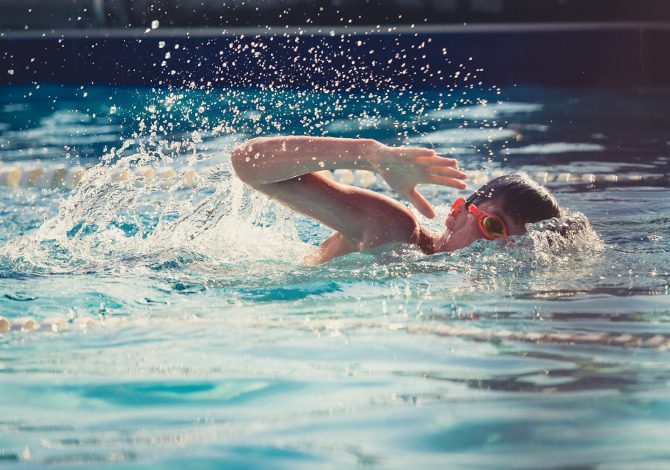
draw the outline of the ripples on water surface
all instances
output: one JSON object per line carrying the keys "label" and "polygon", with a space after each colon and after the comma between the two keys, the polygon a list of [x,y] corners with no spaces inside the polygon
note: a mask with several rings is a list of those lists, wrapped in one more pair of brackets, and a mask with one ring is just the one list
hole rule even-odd
{"label": "ripples on water surface", "polygon": [[[668,95],[538,89],[489,90],[456,102],[445,92],[364,96],[295,92],[164,90],[52,86],[2,88],[0,110],[1,167],[91,166],[76,190],[35,188],[25,184],[0,194],[0,313],[16,326],[0,338],[0,459],[7,463],[90,466],[112,461],[160,468],[198,463],[202,469],[227,464],[297,467],[323,465],[550,467],[554,466],[661,467],[670,461],[666,438],[670,432],[668,253],[670,124]],[[485,179],[496,172],[524,171],[546,180],[564,206],[588,215],[595,230],[567,246],[548,245],[542,226],[506,244],[481,243],[456,254],[426,257],[404,247],[349,256],[319,267],[306,267],[298,262],[328,231],[250,194],[230,176],[229,153],[233,145],[251,135],[283,132],[374,137],[389,143],[416,142],[459,156],[462,166]],[[160,168],[168,165],[178,173],[176,179],[149,178],[137,168]],[[425,188],[445,214],[454,191]],[[181,186],[190,168],[199,177],[194,189]],[[37,331],[19,331],[28,316],[42,325]]]}

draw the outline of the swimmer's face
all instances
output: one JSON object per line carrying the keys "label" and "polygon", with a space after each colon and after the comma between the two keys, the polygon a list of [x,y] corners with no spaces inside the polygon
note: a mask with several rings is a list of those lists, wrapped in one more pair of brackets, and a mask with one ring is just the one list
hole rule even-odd
{"label": "swimmer's face", "polygon": [[[450,234],[445,246],[445,251],[454,251],[468,246],[478,240],[486,238],[480,227],[476,216],[468,210],[454,211],[447,217],[446,224]],[[485,202],[477,206],[480,210],[497,217],[504,222],[507,229],[508,235],[520,235],[526,232],[525,227],[517,224],[514,220],[502,211],[495,202]]]}

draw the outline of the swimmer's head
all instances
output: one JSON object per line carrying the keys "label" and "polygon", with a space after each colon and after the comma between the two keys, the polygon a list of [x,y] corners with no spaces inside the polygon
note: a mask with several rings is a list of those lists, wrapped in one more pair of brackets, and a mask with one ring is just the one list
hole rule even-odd
{"label": "swimmer's head", "polygon": [[457,200],[446,222],[449,234],[444,247],[446,251],[453,251],[467,246],[479,239],[496,239],[512,235],[520,235],[526,233],[526,224],[533,223],[548,219],[560,217],[561,213],[560,208],[554,196],[543,186],[521,175],[506,175],[492,180],[480,188],[466,199]]}

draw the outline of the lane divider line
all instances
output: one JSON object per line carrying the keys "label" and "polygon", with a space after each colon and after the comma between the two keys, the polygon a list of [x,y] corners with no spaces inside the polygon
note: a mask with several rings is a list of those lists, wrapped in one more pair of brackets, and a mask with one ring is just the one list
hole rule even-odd
{"label": "lane divider line", "polygon": [[[73,189],[81,180],[88,168],[81,166],[66,167],[62,166],[44,166],[34,165],[23,168],[19,166],[0,167],[0,185],[11,189],[26,187],[51,188],[64,188]],[[182,187],[192,189],[197,187],[199,179],[198,171],[192,167],[176,168],[169,166],[155,167],[144,166],[135,168],[122,168],[113,170],[114,179],[118,181],[130,181],[133,176],[138,177],[145,181],[161,180],[161,186],[167,189],[180,182]],[[617,175],[619,174],[572,173],[568,172],[552,173],[543,171],[534,173],[520,172],[542,184],[557,183],[582,184],[632,182],[641,182],[644,178],[639,174]],[[318,172],[343,184],[368,187],[383,181],[374,172],[359,170],[338,169],[333,171],[327,170]],[[472,171],[468,180],[472,185],[480,185],[493,178],[507,174],[504,170],[489,171]]]}

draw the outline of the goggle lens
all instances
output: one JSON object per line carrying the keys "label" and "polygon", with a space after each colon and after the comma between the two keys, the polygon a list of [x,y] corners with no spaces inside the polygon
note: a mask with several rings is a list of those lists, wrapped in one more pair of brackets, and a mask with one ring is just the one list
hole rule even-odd
{"label": "goggle lens", "polygon": [[488,234],[495,238],[499,238],[505,235],[505,229],[502,222],[496,217],[488,216],[484,216],[481,220],[481,225]]}
{"label": "goggle lens", "polygon": [[[486,213],[478,209],[477,205],[471,204],[467,206],[468,211],[476,217],[480,230],[486,238],[492,240],[506,236],[508,233],[507,228],[503,220],[494,215]],[[454,217],[458,217],[466,207],[466,200],[462,197],[455,200],[451,207],[451,215]]]}
{"label": "goggle lens", "polygon": [[508,231],[504,221],[497,216],[480,210],[476,205],[470,203],[468,210],[476,217],[480,231],[485,238],[492,240],[503,237],[508,235]]}

